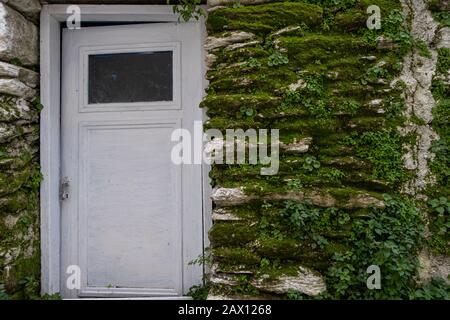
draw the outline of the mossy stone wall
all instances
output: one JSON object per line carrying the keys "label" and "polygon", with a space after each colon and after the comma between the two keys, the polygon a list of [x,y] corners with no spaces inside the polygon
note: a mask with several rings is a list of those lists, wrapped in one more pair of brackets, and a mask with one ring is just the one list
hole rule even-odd
{"label": "mossy stone wall", "polygon": [[0,40],[1,44],[0,55],[0,299],[9,298],[26,299],[39,297],[40,266],[39,217],[39,187],[41,179],[39,164],[39,112],[41,108],[38,96],[39,83],[38,64],[38,17],[41,6],[39,1],[1,1],[0,6]]}
{"label": "mossy stone wall", "polygon": [[[191,291],[198,297],[252,297],[302,299],[307,298],[448,298],[449,251],[448,133],[449,79],[449,0],[344,0],[340,1],[316,0],[286,1],[252,0],[230,1],[209,1],[208,38],[206,43],[209,87],[203,105],[210,118],[205,127],[224,129],[231,128],[280,129],[281,159],[279,174],[272,176],[260,176],[260,167],[247,165],[214,165],[210,174],[213,185],[214,225],[209,234],[211,245],[206,261],[211,263],[211,275],[205,287]],[[40,273],[39,232],[39,117],[37,45],[39,1],[1,1],[2,19],[10,29],[1,30],[0,40],[7,44],[0,56],[0,298],[38,298]],[[381,8],[382,30],[367,30],[368,5],[377,5]],[[381,290],[367,290],[367,268],[377,264],[381,271]],[[417,26],[428,14],[435,19],[421,22],[433,25],[431,41]],[[419,91],[415,86],[429,70],[433,82],[421,86]],[[117,3],[121,1],[93,1],[83,3]],[[434,103],[419,103],[423,96]],[[143,0],[135,3],[159,3]]]}
{"label": "mossy stone wall", "polygon": [[[448,295],[448,229],[448,155],[445,135],[448,130],[447,49],[440,49],[421,32],[419,21],[432,16],[423,1],[372,0],[324,1],[305,0],[301,1],[267,1],[254,5],[251,0],[210,8],[207,22],[208,80],[207,96],[202,103],[208,114],[207,128],[279,129],[281,144],[279,174],[271,176],[260,176],[260,167],[248,165],[213,165],[210,175],[214,188],[214,224],[209,234],[212,273],[208,283],[209,298],[262,296],[272,298],[403,298],[440,297]],[[424,84],[424,92],[415,89],[414,84],[420,81],[421,64],[428,64],[432,74],[436,49],[439,53],[438,69],[433,86],[435,94],[443,94],[433,112],[435,119],[429,118],[434,103],[419,103],[413,99],[431,96],[431,85]],[[365,24],[369,16],[366,11],[371,4],[381,7],[382,30],[369,30]],[[369,290],[366,285],[370,265],[379,265],[381,272],[381,290]],[[430,5],[438,11],[446,2],[433,1]],[[421,142],[433,141],[433,151]],[[441,25],[432,32],[443,33]]]}

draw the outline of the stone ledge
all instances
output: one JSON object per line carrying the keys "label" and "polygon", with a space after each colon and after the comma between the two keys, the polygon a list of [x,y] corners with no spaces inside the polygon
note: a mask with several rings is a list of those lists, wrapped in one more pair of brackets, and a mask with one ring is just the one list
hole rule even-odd
{"label": "stone ledge", "polygon": [[328,193],[321,192],[317,190],[313,190],[305,192],[288,192],[280,194],[268,194],[260,196],[250,195],[245,194],[242,188],[215,188],[212,193],[211,197],[215,204],[220,207],[234,206],[251,202],[258,199],[269,201],[274,200],[278,201],[289,200],[300,202],[308,201],[317,206],[322,207],[338,207],[347,209],[366,208],[370,206],[374,206],[380,208],[384,208],[385,206],[384,202],[366,193],[359,193],[342,202],[338,201],[335,197]]}
{"label": "stone ledge", "polygon": [[281,276],[280,278],[270,279],[269,276],[256,278],[251,282],[253,286],[262,291],[278,294],[285,294],[292,290],[311,296],[316,296],[326,291],[326,286],[325,282],[321,276],[304,267],[300,267],[296,276]]}
{"label": "stone ledge", "polygon": [[[291,276],[283,275],[279,277],[272,277],[266,274],[259,275],[250,280],[250,284],[259,290],[269,293],[279,295],[286,294],[292,290],[311,296],[316,296],[326,291],[326,285],[324,279],[317,273],[305,267],[302,266],[298,267],[297,275]],[[230,286],[235,286],[239,285],[239,282],[234,274],[229,274],[221,273],[219,274],[215,274],[211,276],[210,281],[214,284]]]}
{"label": "stone ledge", "polygon": [[215,49],[221,48],[222,47],[226,47],[233,44],[240,43],[244,42],[251,39],[255,37],[256,36],[252,33],[240,31],[233,31],[229,36],[225,37],[211,37],[213,36],[207,37],[207,38],[204,45],[204,48],[209,51]]}
{"label": "stone ledge", "polygon": [[285,151],[295,153],[304,153],[308,151],[313,140],[312,137],[307,137],[289,144],[280,143],[280,148]]}
{"label": "stone ledge", "polygon": [[33,89],[29,87],[17,79],[0,79],[0,93],[6,94],[29,100],[30,99],[36,96],[37,92]]}
{"label": "stone ledge", "polygon": [[0,77],[15,78],[19,79],[23,83],[32,88],[36,88],[39,83],[39,74],[31,70],[14,65],[3,62],[0,61]]}

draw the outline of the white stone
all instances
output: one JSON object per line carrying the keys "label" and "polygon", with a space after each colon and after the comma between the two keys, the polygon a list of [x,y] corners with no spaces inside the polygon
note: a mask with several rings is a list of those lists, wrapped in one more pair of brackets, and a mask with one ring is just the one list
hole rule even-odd
{"label": "white stone", "polygon": [[430,150],[432,142],[439,137],[428,124],[432,121],[433,117],[432,110],[436,103],[431,91],[432,81],[436,71],[437,57],[437,52],[435,46],[436,37],[438,30],[438,24],[434,19],[428,8],[427,2],[423,0],[401,0],[405,12],[412,15],[411,26],[411,33],[414,38],[424,41],[432,57],[423,57],[417,49],[415,51],[404,58],[403,67],[400,78],[406,85],[406,109],[405,114],[408,118],[415,116],[423,120],[427,124],[421,126],[411,123],[399,130],[404,135],[411,133],[416,133],[418,137],[416,145],[407,148],[407,152],[404,156],[404,163],[409,168],[416,168],[416,176],[403,186],[403,192],[416,196],[416,198],[427,198],[421,192],[425,189],[428,184],[434,181],[434,177],[430,173],[428,166],[429,161],[434,157]]}
{"label": "white stone", "polygon": [[240,31],[231,32],[230,36],[224,37],[209,37],[207,38],[204,46],[206,50],[211,50],[216,49],[221,47],[225,47],[235,43],[240,43],[246,41],[255,37],[255,35],[251,33],[247,32]]}
{"label": "white stone", "polygon": [[360,58],[368,61],[374,61],[378,58],[377,57],[372,55],[373,56],[363,56]]}
{"label": "white stone", "polygon": [[304,88],[306,86],[306,82],[302,79],[300,79],[295,83],[293,83],[288,86],[288,89],[291,91],[295,91],[300,88]]}
{"label": "white stone", "polygon": [[369,103],[370,106],[380,106],[382,104],[383,100],[384,99],[373,99],[375,100],[371,100]]}
{"label": "white stone", "polygon": [[206,54],[206,58],[205,59],[206,65],[208,68],[212,67],[212,65],[216,62],[217,58],[217,56],[213,54]]}
{"label": "white stone", "polygon": [[408,183],[404,188],[404,192],[410,194],[415,194],[417,191],[424,190],[427,184],[433,180],[434,178],[430,176],[430,170],[427,164],[434,159],[434,154],[430,150],[433,141],[439,139],[439,136],[427,125],[418,125],[412,123],[402,129],[401,127],[400,134],[405,135],[413,133],[417,135],[417,144],[411,147],[406,148],[406,152],[403,157],[405,167],[416,170],[416,175],[413,180],[408,182]]}
{"label": "white stone", "polygon": [[423,249],[419,255],[419,261],[420,265],[419,272],[419,282],[423,284],[429,281],[433,278],[440,278],[445,279],[446,283],[450,285],[450,278],[449,280],[450,272],[450,257],[441,255],[437,256],[433,254],[427,249]]}
{"label": "white stone", "polygon": [[31,70],[3,62],[0,61],[0,77],[17,78],[28,86],[34,88],[38,85],[39,81],[39,74]]}
{"label": "white stone", "polygon": [[41,10],[42,6],[38,0],[1,0],[0,2],[6,3],[6,4],[20,12],[26,16],[35,19],[37,19]]}
{"label": "white stone", "polygon": [[219,284],[223,285],[232,286],[238,285],[238,281],[233,278],[235,277],[225,274],[213,274],[210,278],[210,282],[214,284]]}
{"label": "white stone", "polygon": [[30,99],[36,96],[36,90],[33,89],[29,87],[17,79],[0,79],[0,93],[8,94],[14,96],[23,98],[28,99]]}
{"label": "white stone", "polygon": [[[13,126],[2,123],[0,123],[0,143],[4,143],[8,141],[12,138],[16,136],[17,133]],[[1,200],[0,203],[1,205]]]}
{"label": "white stone", "polygon": [[229,51],[245,47],[250,46],[252,46],[260,43],[259,41],[255,40],[253,41],[251,41],[243,43],[237,43],[230,45],[225,49],[228,51]]}
{"label": "white stone", "polygon": [[241,220],[241,219],[228,211],[222,208],[218,208],[213,211],[212,218],[213,221],[237,221]]}
{"label": "white stone", "polygon": [[297,141],[292,142],[294,143],[286,144],[280,143],[281,150],[282,149],[286,151],[298,153],[304,153],[308,151],[310,146],[311,145],[313,140],[312,137],[306,137],[297,142]]}
{"label": "white stone", "polygon": [[289,33],[294,32],[301,29],[301,27],[299,26],[289,26],[275,32],[270,35],[273,36],[278,36],[280,35]]}
{"label": "white stone", "polygon": [[296,276],[283,276],[277,279],[270,279],[267,277],[262,277],[252,280],[252,285],[258,289],[264,291],[279,294],[285,294],[292,290],[297,291],[310,296],[316,296],[326,291],[326,284],[322,277],[316,273],[304,267],[300,267]]}
{"label": "white stone", "polygon": [[252,198],[244,193],[242,188],[215,188],[212,193],[211,197],[215,204],[219,206],[236,205],[247,203]]}
{"label": "white stone", "polygon": [[440,29],[438,33],[438,38],[439,40],[437,46],[439,48],[450,48],[450,27],[446,27],[441,29]]}
{"label": "white stone", "polygon": [[12,229],[16,224],[20,217],[20,216],[7,215],[4,219],[3,221],[5,225],[8,229]]}
{"label": "white stone", "polygon": [[38,29],[33,23],[29,21],[16,11],[1,3],[0,4],[0,59],[8,60],[19,59],[22,64],[29,65],[33,65],[38,63]]}
{"label": "white stone", "polygon": [[221,295],[208,295],[207,298],[207,300],[233,300],[233,298],[227,296]]}

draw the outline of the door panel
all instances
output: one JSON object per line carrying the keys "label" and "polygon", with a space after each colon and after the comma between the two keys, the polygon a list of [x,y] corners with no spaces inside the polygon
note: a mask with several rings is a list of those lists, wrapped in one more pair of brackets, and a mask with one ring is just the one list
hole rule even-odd
{"label": "door panel", "polygon": [[[171,23],[163,24],[156,24],[84,28],[80,30],[63,30],[62,75],[62,162],[61,175],[69,180],[69,197],[61,202],[62,220],[62,296],[70,297],[182,296],[191,286],[201,282],[202,266],[191,266],[187,264],[203,251],[202,217],[202,182],[200,165],[175,166],[170,159],[172,144],[170,134],[177,128],[193,129],[194,121],[202,119],[198,106],[202,95],[202,74],[200,30],[198,23],[175,24]],[[81,289],[66,288],[66,268],[72,265],[79,266],[81,271]]]}
{"label": "door panel", "polygon": [[80,142],[83,150],[80,162],[80,197],[84,206],[80,211],[80,220],[84,225],[82,236],[87,242],[80,241],[80,250],[86,257],[88,286],[102,287],[122,287],[179,289],[181,270],[180,231],[180,219],[178,203],[180,186],[179,173],[170,160],[170,135],[175,126],[148,125],[136,123],[117,125],[102,125],[89,124],[81,128]]}

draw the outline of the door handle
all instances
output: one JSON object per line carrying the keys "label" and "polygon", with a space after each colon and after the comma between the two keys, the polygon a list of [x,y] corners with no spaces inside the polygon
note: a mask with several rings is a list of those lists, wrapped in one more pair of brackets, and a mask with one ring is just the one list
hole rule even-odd
{"label": "door handle", "polygon": [[69,198],[69,190],[70,182],[68,178],[69,177],[64,177],[61,182],[60,189],[60,199],[63,201]]}

